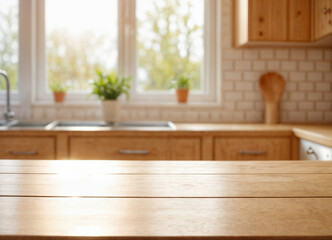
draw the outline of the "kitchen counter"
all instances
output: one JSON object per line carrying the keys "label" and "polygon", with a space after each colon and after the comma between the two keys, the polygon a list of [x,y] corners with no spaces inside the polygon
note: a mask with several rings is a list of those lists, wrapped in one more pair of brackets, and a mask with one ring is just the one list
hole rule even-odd
{"label": "kitchen counter", "polygon": [[95,239],[99,237],[106,239],[211,239],[283,239],[287,237],[294,239],[332,239],[332,162],[267,162],[159,161],[69,161],[0,160],[0,239],[38,240],[43,239]]}
{"label": "kitchen counter", "polygon": [[176,124],[177,130],[180,131],[196,131],[223,132],[255,132],[269,132],[273,133],[280,132],[291,132],[295,134],[295,136],[311,141],[331,147],[332,147],[332,125],[321,125],[299,124],[276,124],[272,125],[264,124]]}

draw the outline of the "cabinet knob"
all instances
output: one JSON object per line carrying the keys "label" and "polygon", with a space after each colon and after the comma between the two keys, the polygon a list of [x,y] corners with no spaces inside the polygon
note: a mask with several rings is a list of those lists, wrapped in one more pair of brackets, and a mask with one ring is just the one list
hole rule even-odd
{"label": "cabinet knob", "polygon": [[324,7],[321,11],[321,12],[325,15],[329,13],[331,13],[331,8]]}
{"label": "cabinet knob", "polygon": [[301,11],[297,11],[297,16],[301,16],[302,14],[302,12]]}
{"label": "cabinet knob", "polygon": [[264,22],[264,18],[263,17],[259,17],[259,22],[262,23]]}

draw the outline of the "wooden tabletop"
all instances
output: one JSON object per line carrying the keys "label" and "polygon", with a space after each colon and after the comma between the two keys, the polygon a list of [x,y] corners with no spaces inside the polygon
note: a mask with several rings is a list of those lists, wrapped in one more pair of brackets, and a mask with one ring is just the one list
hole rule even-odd
{"label": "wooden tabletop", "polygon": [[45,161],[23,160],[0,160],[0,240],[5,239],[35,240],[44,239],[169,239],[208,239],[212,238],[225,239],[332,239],[332,162],[303,162],[299,161],[265,162],[164,161]]}

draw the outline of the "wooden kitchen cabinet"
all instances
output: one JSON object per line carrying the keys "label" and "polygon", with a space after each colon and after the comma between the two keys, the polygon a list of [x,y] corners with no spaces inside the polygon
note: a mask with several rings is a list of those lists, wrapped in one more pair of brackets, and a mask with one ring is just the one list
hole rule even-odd
{"label": "wooden kitchen cabinet", "polygon": [[291,41],[305,42],[309,42],[312,40],[311,19],[311,0],[289,0],[289,4],[288,17],[289,21],[288,28],[288,39]]}
{"label": "wooden kitchen cabinet", "polygon": [[55,137],[12,137],[8,136],[6,137],[0,137],[0,159],[43,159],[47,160],[56,159],[55,150]]}
{"label": "wooden kitchen cabinet", "polygon": [[315,36],[315,40],[318,40],[328,35],[332,34],[332,0],[314,0],[314,16]]}
{"label": "wooden kitchen cabinet", "polygon": [[172,137],[168,138],[162,137],[149,137],[147,134],[146,137],[93,137],[95,136],[87,137],[70,137],[69,142],[69,159],[82,159],[84,160],[89,159],[114,160],[201,160],[201,141],[199,137]]}
{"label": "wooden kitchen cabinet", "polygon": [[83,136],[85,137],[69,137],[69,159],[81,160],[79,159],[86,160],[90,159],[103,160],[166,160],[166,139],[161,137],[99,137],[93,136],[89,137]]}
{"label": "wooden kitchen cabinet", "polygon": [[312,40],[312,6],[311,0],[236,0],[234,7],[234,45],[238,47],[239,46],[249,45],[257,43],[282,42],[282,43],[301,42],[310,43]]}
{"label": "wooden kitchen cabinet", "polygon": [[201,153],[201,138],[197,137],[196,138],[190,137],[186,138],[182,137],[174,138],[175,137],[167,139],[167,144],[168,148],[167,155],[167,160],[202,160]]}
{"label": "wooden kitchen cabinet", "polygon": [[214,152],[215,160],[288,160],[292,159],[291,150],[291,139],[284,137],[246,137],[221,137],[215,138],[214,145]]}
{"label": "wooden kitchen cabinet", "polygon": [[287,41],[287,8],[288,0],[249,0],[249,39],[255,41]]}

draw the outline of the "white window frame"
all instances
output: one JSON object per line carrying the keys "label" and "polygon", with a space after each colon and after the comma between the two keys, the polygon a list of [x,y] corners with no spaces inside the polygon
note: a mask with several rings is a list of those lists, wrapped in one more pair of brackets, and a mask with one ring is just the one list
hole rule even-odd
{"label": "white window frame", "polygon": [[[122,71],[126,76],[132,76],[131,98],[128,104],[133,103],[151,103],[151,101],[157,104],[175,102],[174,93],[168,91],[164,93],[140,93],[136,92],[136,70],[137,64],[136,41],[136,0],[118,0],[118,71]],[[195,103],[212,103],[210,104],[220,103],[221,67],[221,1],[217,0],[205,0],[204,44],[204,69],[203,73],[204,92],[198,93],[193,91],[190,96],[190,102]],[[36,13],[35,30],[36,35],[35,40],[35,70],[36,76],[35,87],[34,102],[49,102],[53,101],[51,93],[46,91],[48,82],[46,78],[47,72],[45,34],[45,0],[30,0]],[[86,98],[90,91],[77,93],[67,93],[66,102],[81,103],[95,101],[96,97]]]}
{"label": "white window frame", "polygon": [[[205,0],[204,13],[204,63],[203,76],[204,92],[196,92],[192,91],[190,95],[190,102],[197,103],[220,103],[221,65],[221,1],[215,0]],[[121,55],[119,63],[119,69],[121,69],[125,72],[127,76],[132,76],[131,100],[135,102],[149,103],[153,102],[158,103],[166,103],[175,101],[174,92],[167,91],[163,92],[162,91],[138,93],[136,83],[137,60],[136,41],[136,0],[121,0],[119,4],[120,6],[120,10],[125,14],[120,26],[124,30],[119,32],[119,55]]]}

